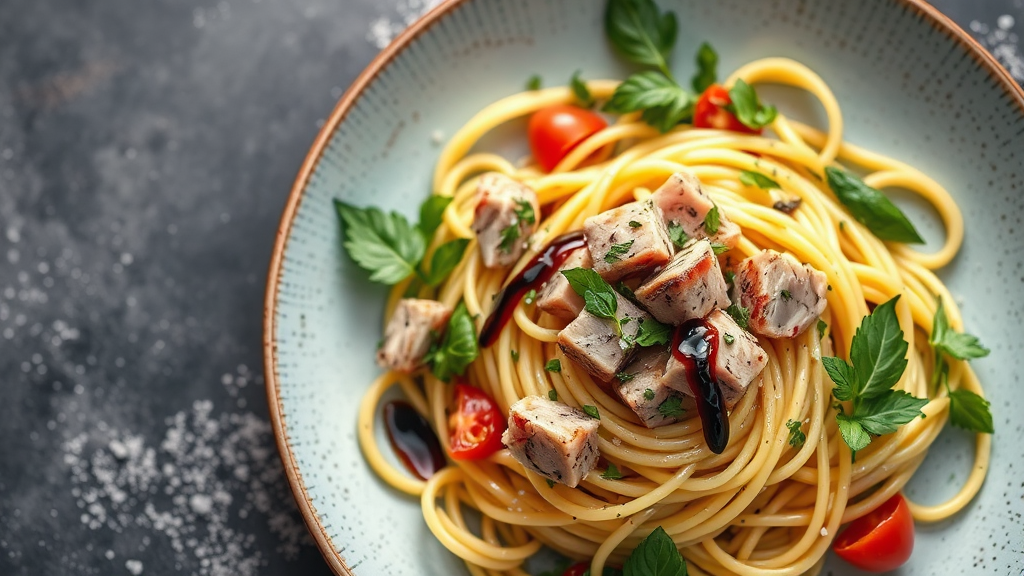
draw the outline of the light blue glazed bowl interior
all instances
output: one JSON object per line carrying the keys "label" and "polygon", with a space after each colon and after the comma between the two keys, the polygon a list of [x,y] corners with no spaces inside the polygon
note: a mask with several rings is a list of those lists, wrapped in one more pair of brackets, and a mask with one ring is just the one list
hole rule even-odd
{"label": "light blue glazed bowl interior", "polygon": [[[546,86],[565,84],[576,69],[587,78],[624,78],[631,70],[612,52],[602,33],[603,2],[584,0],[470,0],[453,7],[414,38],[373,78],[335,129],[306,187],[287,235],[274,313],[278,398],[288,442],[307,496],[335,549],[359,576],[467,574],[463,565],[434,540],[422,520],[418,498],[404,496],[377,479],[362,458],[356,442],[356,412],[361,395],[378,372],[372,357],[379,337],[385,291],[342,254],[332,199],[397,210],[415,220],[417,207],[429,192],[433,168],[441,149],[434,138],[447,138],[485,105],[522,89],[527,78],[538,73]],[[991,472],[979,496],[962,513],[938,525],[918,525],[916,552],[900,574],[1021,573],[1024,568],[1024,445],[1018,412],[1022,397],[1021,298],[1024,292],[1024,111],[962,45],[911,6],[893,0],[841,1],[661,1],[679,15],[679,35],[672,65],[679,78],[690,78],[697,45],[709,40],[720,53],[720,78],[747,61],[768,56],[792,57],[808,65],[830,85],[844,110],[846,140],[912,164],[948,188],[964,211],[967,229],[963,251],[941,274],[962,307],[968,329],[992,348],[992,355],[974,363],[992,401],[996,429]],[[906,492],[919,502],[933,504],[953,494],[970,470],[973,438],[953,429],[943,433]],[[783,112],[820,125],[824,119],[815,101],[790,89],[763,88],[762,97],[779,105]],[[908,202],[910,212],[935,247],[942,233],[933,215]],[[855,571],[832,557],[823,573],[851,574]],[[522,149],[522,142],[502,143],[509,150]]]}

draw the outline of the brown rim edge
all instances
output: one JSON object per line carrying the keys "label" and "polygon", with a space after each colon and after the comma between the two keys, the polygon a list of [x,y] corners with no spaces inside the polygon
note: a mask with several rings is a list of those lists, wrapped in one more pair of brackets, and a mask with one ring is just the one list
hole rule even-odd
{"label": "brown rim edge", "polygon": [[[450,11],[469,0],[447,0],[434,8],[410,26],[375,57],[344,94],[319,132],[300,169],[290,192],[279,224],[269,267],[264,304],[264,368],[269,414],[275,439],[289,485],[304,521],[321,553],[334,573],[340,576],[355,576],[342,556],[337,550],[315,510],[295,461],[288,439],[281,403],[277,369],[276,344],[274,340],[278,287],[282,271],[283,257],[295,215],[301,202],[302,194],[332,135],[365,88],[377,75],[388,64],[416,38]],[[987,70],[1024,112],[1024,90],[1000,63],[971,36],[950,19],[923,0],[894,0],[916,11],[930,20],[930,24],[964,46],[975,61]]]}

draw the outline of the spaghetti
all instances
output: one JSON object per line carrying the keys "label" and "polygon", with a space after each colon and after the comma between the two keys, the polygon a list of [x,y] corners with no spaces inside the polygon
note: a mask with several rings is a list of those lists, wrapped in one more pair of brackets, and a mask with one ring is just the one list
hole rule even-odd
{"label": "spaghetti", "polygon": [[[621,479],[592,473],[574,490],[529,472],[504,449],[481,461],[455,461],[425,482],[388,465],[374,439],[378,405],[385,390],[396,383],[442,439],[448,437],[449,386],[427,373],[412,376],[390,372],[380,375],[363,398],[359,413],[359,442],[372,469],[396,489],[421,498],[424,519],[441,544],[462,558],[473,575],[525,575],[521,564],[544,545],[575,559],[592,559],[591,574],[622,563],[632,549],[656,526],[662,526],[685,556],[692,574],[758,574],[791,575],[817,572],[839,527],[872,511],[906,484],[948,419],[949,398],[930,387],[935,363],[928,341],[938,296],[944,301],[952,328],[961,329],[961,316],[947,290],[932,272],[955,257],[963,238],[963,219],[956,204],[941,186],[914,168],[843,141],[843,120],[837,100],[821,78],[799,62],[770,57],[744,65],[727,80],[795,86],[814,94],[824,107],[829,126],[825,133],[780,115],[769,125],[779,139],[683,126],[662,134],[631,113],[582,142],[548,174],[533,166],[518,167],[496,154],[469,152],[483,135],[500,125],[551,105],[573,103],[573,93],[564,86],[525,92],[502,99],[477,113],[447,144],[434,172],[434,194],[454,197],[427,253],[455,237],[470,239],[477,177],[494,170],[534,188],[545,214],[527,252],[512,269],[485,269],[473,242],[449,278],[437,289],[421,288],[418,295],[454,306],[462,300],[480,328],[494,297],[528,260],[559,235],[582,228],[585,218],[630,201],[643,199],[672,173],[685,170],[697,176],[712,199],[743,231],[737,246],[724,257],[734,262],[765,249],[787,252],[826,274],[830,288],[825,316],[828,337],[811,328],[795,339],[760,339],[769,363],[729,415],[732,438],[722,454],[713,454],[704,443],[697,417],[652,429],[641,425],[635,414],[562,354],[555,342],[563,323],[521,302],[492,347],[484,348],[466,372],[466,380],[490,394],[504,412],[523,396],[554,394],[569,406],[593,405],[601,411],[599,447],[602,457],[623,472]],[[837,427],[831,383],[820,358],[849,351],[854,332],[871,307],[899,295],[898,320],[910,347],[908,365],[896,388],[930,400],[921,417],[874,441],[853,458]],[[840,162],[864,169],[869,186],[907,188],[931,204],[945,223],[946,239],[939,251],[924,255],[904,245],[885,244],[847,214],[821,179],[825,168]],[[990,435],[977,434],[973,472],[950,501],[934,506],[910,504],[915,519],[934,523],[959,511],[978,493],[989,465]],[[982,393],[978,379],[964,361],[949,363],[948,387]],[[744,170],[771,174],[781,190],[767,190],[742,184],[738,175]],[[787,421],[803,422],[807,440],[801,447],[788,444]],[[598,100],[610,98],[618,82],[593,80],[586,85]],[[408,279],[395,286],[387,303],[387,317],[410,287]],[[776,201],[800,200],[792,215],[773,208]],[[480,512],[479,530],[471,530],[466,509]],[[561,357],[561,372],[545,371],[546,361]]]}

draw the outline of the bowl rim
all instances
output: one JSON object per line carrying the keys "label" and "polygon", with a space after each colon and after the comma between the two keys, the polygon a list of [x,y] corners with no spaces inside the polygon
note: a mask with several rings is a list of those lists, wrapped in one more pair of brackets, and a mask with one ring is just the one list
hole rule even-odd
{"label": "bowl rim", "polygon": [[[462,5],[475,0],[445,0],[430,10],[407,28],[376,56],[357,77],[339,100],[318,133],[301,166],[290,191],[278,226],[268,272],[264,304],[263,343],[265,383],[270,419],[274,437],[290,489],[303,519],[318,548],[331,569],[337,576],[355,576],[318,516],[299,469],[289,441],[280,392],[275,334],[279,287],[283,274],[283,261],[294,220],[302,200],[304,191],[334,133],[370,83],[417,38],[444,17]],[[958,25],[924,0],[891,0],[895,3],[915,12],[930,25],[961,45],[967,52],[996,82],[1024,113],[1024,90],[1001,64],[969,34]]]}

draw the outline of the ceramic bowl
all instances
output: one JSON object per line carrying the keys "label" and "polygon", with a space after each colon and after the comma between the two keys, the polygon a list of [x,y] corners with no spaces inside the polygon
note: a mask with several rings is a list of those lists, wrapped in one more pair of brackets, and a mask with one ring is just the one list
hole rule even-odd
{"label": "ceramic bowl", "polygon": [[[540,73],[547,85],[564,84],[577,68],[589,78],[624,78],[629,69],[612,52],[602,32],[603,2],[591,0],[456,0],[437,7],[383,51],[345,94],[316,139],[296,181],[282,218],[269,274],[265,313],[266,378],[270,412],[282,458],[299,507],[327,562],[337,574],[408,576],[466,574],[465,567],[434,540],[421,517],[419,499],[403,496],[377,479],[361,457],[355,438],[357,402],[378,371],[373,360],[385,293],[342,255],[332,198],[398,210],[410,217],[430,189],[432,171],[443,140],[489,102],[521,90],[528,76]],[[991,399],[996,428],[991,472],[980,495],[961,513],[938,525],[919,525],[917,549],[901,574],[1021,573],[1024,568],[1024,444],[1021,440],[1024,360],[1021,301],[1024,290],[1024,94],[1003,69],[962,31],[924,2],[905,0],[718,0],[660,0],[678,14],[679,32],[673,63],[688,75],[697,46],[707,39],[719,50],[722,76],[745,62],[765,56],[788,56],[809,65],[831,86],[843,107],[847,140],[913,164],[947,187],[963,208],[967,229],[963,251],[941,274],[962,305],[968,328],[992,348],[992,355],[974,363]],[[970,437],[947,428],[907,490],[919,502],[936,502],[953,493],[972,462]],[[770,100],[810,122],[822,122],[809,98],[773,90]],[[825,573],[848,574],[853,570],[832,558]],[[921,213],[924,233],[934,241],[941,232]]]}

